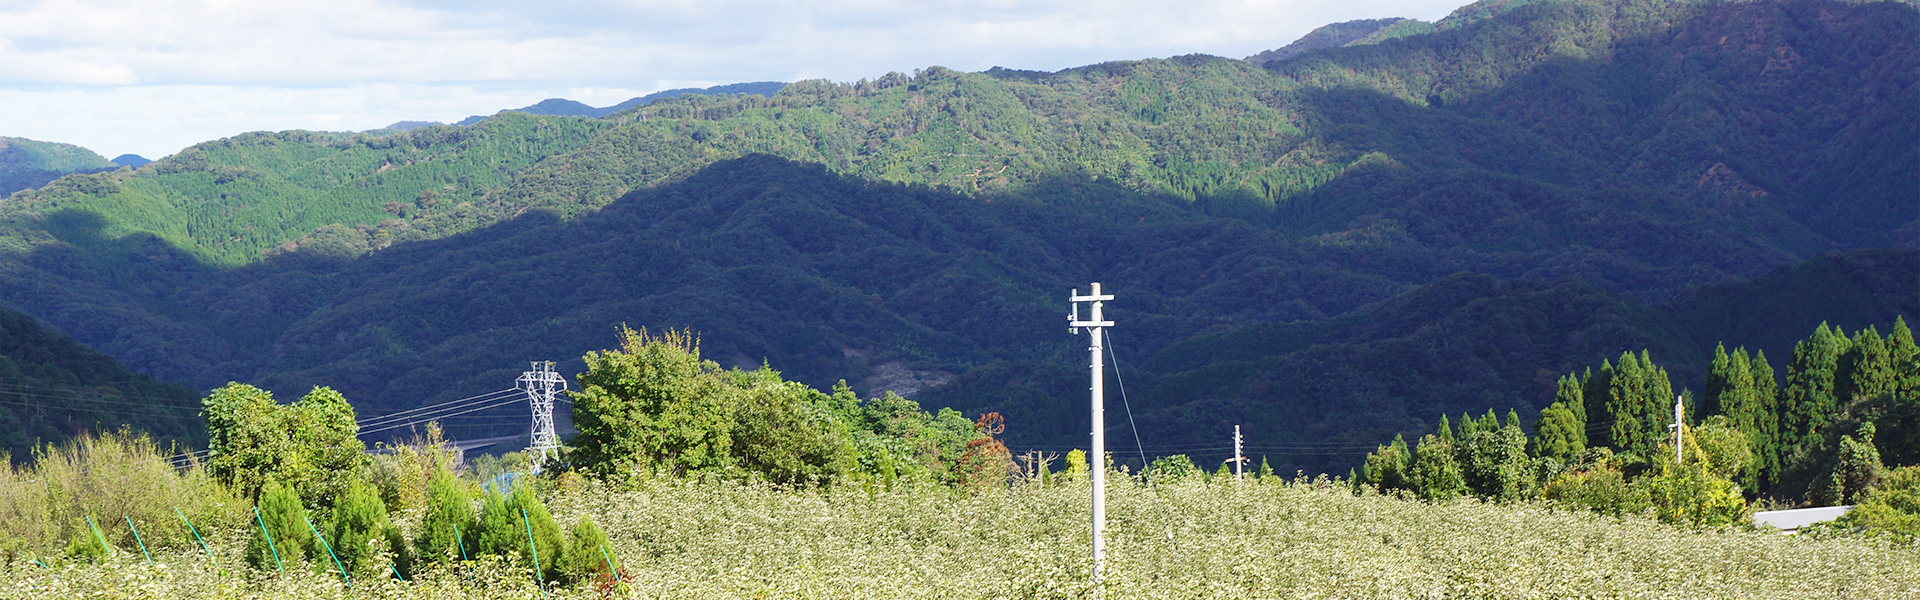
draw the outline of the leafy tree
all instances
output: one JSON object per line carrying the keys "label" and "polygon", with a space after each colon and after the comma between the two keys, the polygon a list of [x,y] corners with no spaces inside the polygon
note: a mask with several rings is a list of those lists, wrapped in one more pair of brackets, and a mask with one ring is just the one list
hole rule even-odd
{"label": "leafy tree", "polygon": [[956,483],[963,486],[990,489],[1004,487],[1015,468],[1010,452],[1003,443],[993,437],[1005,431],[1004,419],[996,412],[983,414],[975,424],[975,431],[980,434],[968,442],[956,465]]}
{"label": "leafy tree", "polygon": [[1874,446],[1875,427],[1872,422],[1861,423],[1854,435],[1842,436],[1838,448],[1825,477],[1816,480],[1809,498],[1816,504],[1824,506],[1854,504],[1879,483],[1885,471],[1878,451]]}
{"label": "leafy tree", "polygon": [[1838,519],[1836,524],[1845,527],[1860,527],[1872,532],[1889,535],[1898,541],[1911,542],[1920,538],[1920,466],[1905,466],[1888,471],[1875,488],[1867,491],[1850,512]]}
{"label": "leafy tree", "polygon": [[1491,410],[1475,428],[1471,435],[1464,436],[1456,442],[1456,453],[1467,488],[1480,497],[1490,500],[1507,502],[1525,499],[1532,491],[1533,474],[1532,463],[1526,452],[1527,437],[1517,424],[1487,428],[1492,416]]}
{"label": "leafy tree", "polygon": [[1613,516],[1637,515],[1653,505],[1646,487],[1632,485],[1614,462],[1612,452],[1603,446],[1591,450],[1573,467],[1557,475],[1546,485],[1542,495],[1550,503],[1560,506],[1582,509]]}
{"label": "leafy tree", "polygon": [[700,358],[697,340],[688,332],[670,330],[657,337],[622,326],[619,350],[589,352],[585,358],[588,370],[578,378],[582,389],[569,393],[574,401],[572,413],[578,434],[569,440],[575,464],[600,476],[625,476],[637,469],[648,472],[680,473],[728,470],[732,465],[732,412],[720,379],[710,376],[720,370],[717,364]]}
{"label": "leafy tree", "polygon": [[359,474],[359,468],[367,462],[364,443],[358,440],[353,408],[335,391],[318,386],[300,400],[288,406],[276,406],[270,393],[247,384],[231,383],[213,391],[204,402],[203,416],[207,420],[210,452],[207,467],[211,475],[246,497],[257,498],[268,481],[282,481],[315,506],[329,506]]}
{"label": "leafy tree", "polygon": [[[262,570],[276,570],[279,563],[291,569],[302,566],[309,555],[321,551],[309,523],[308,513],[296,492],[277,481],[268,481],[261,489],[257,508],[258,516],[249,536],[244,555],[249,565]],[[266,531],[263,536],[262,523]]]}
{"label": "leafy tree", "polygon": [[[1716,473],[1716,469],[1737,469],[1744,439],[1723,421],[1712,428],[1717,455],[1702,448],[1696,431],[1689,427],[1683,431],[1681,459],[1675,462],[1672,442],[1663,443],[1655,449],[1653,472],[1634,482],[1645,487],[1658,517],[1664,522],[1695,527],[1711,527],[1743,524],[1749,521],[1751,512],[1737,483]],[[1729,464],[1716,464],[1716,459]]]}
{"label": "leafy tree", "polygon": [[488,490],[483,495],[474,538],[478,542],[468,549],[477,553],[506,556],[524,547],[526,534],[521,527],[519,514],[510,507],[506,495],[496,490]]}
{"label": "leafy tree", "polygon": [[1746,432],[1741,431],[1726,415],[1713,415],[1698,427],[1689,429],[1688,434],[1693,436],[1708,466],[1709,472],[1718,477],[1740,483],[1743,490],[1754,491],[1758,489],[1754,483],[1757,473],[1755,453],[1751,450],[1751,439]]}
{"label": "leafy tree", "polygon": [[1183,454],[1176,454],[1167,456],[1156,457],[1146,468],[1143,473],[1147,481],[1154,483],[1173,483],[1201,477],[1202,473],[1189,457]]}
{"label": "leafy tree", "polygon": [[785,484],[834,481],[857,467],[848,431],[826,408],[817,404],[819,393],[799,383],[779,381],[777,373],[763,370],[750,375],[758,380],[741,392],[734,413],[731,456],[737,457],[740,467],[765,476],[768,480]]}

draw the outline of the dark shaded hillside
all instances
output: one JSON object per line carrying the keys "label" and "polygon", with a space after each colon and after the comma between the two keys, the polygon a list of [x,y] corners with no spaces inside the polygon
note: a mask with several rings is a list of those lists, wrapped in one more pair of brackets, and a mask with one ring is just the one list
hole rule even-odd
{"label": "dark shaded hillside", "polygon": [[127,423],[162,440],[178,441],[189,446],[204,444],[205,436],[197,396],[176,385],[165,384],[126,369],[109,356],[93,350],[17,311],[0,308],[0,454],[10,454],[16,462],[30,459],[37,443],[53,443],[80,432],[110,430]]}
{"label": "dark shaded hillside", "polygon": [[[29,261],[43,269],[32,277],[4,279],[7,298],[81,323],[114,350],[202,387],[237,378],[296,395],[314,385],[335,386],[370,414],[505,389],[527,359],[558,359],[577,372],[577,355],[608,343],[617,324],[699,331],[706,355],[737,366],[766,363],[816,387],[847,378],[864,392],[925,388],[923,401],[1008,414],[1015,446],[1073,445],[1083,434],[1081,344],[1061,331],[1061,292],[1097,279],[1123,298],[1112,303],[1116,350],[1127,375],[1150,447],[1208,442],[1213,425],[1239,423],[1271,444],[1357,444],[1422,424],[1438,413],[1532,404],[1558,374],[1632,348],[1650,347],[1660,356],[1701,353],[1713,343],[1668,313],[1593,285],[1535,272],[1564,249],[1465,245],[1429,248],[1408,240],[1344,245],[1194,213],[1174,199],[1140,196],[1097,183],[1060,181],[1041,194],[982,198],[835,175],[819,166],[756,155],[717,163],[678,183],[632,193],[617,203],[567,222],[541,212],[453,237],[405,244],[355,260],[297,252],[229,271],[203,267],[157,240],[87,238],[84,214],[64,216],[70,243],[120,253],[141,267],[131,273],[98,272],[71,250],[45,247]],[[1857,287],[1822,286],[1845,310],[1805,310],[1780,317],[1875,321],[1916,309],[1898,282],[1914,280],[1913,252],[1824,258],[1787,274],[1864,261],[1879,268],[1830,269]],[[1715,309],[1691,299],[1694,313],[1720,315],[1808,290],[1783,274],[1782,283],[1732,284],[1686,296],[1712,299],[1740,290],[1757,298]],[[523,408],[509,407],[453,420],[456,435],[479,436],[519,428]],[[1288,456],[1301,469],[1344,464],[1345,455]],[[116,290],[118,276],[146,282],[142,292]],[[1682,264],[1711,264],[1710,256],[1686,254]],[[1540,222],[1568,221],[1548,206]]]}
{"label": "dark shaded hillside", "polygon": [[[1822,322],[1854,329],[1874,325],[1887,330],[1896,317],[1920,315],[1920,251],[1865,250],[1824,256],[1747,283],[1711,285],[1671,303],[1647,306],[1577,281],[1502,280],[1469,272],[1453,275],[1346,316],[1321,320],[1219,327],[1167,345],[1143,360],[1124,362],[1122,373],[1147,456],[1187,452],[1209,467],[1232,453],[1227,438],[1236,424],[1248,435],[1250,453],[1270,458],[1275,468],[1313,472],[1343,468],[1395,434],[1430,430],[1439,416],[1516,408],[1527,415],[1552,402],[1558,376],[1596,366],[1624,351],[1646,349],[1670,371],[1675,387],[1700,391],[1714,345],[1743,346],[1785,360],[1794,342]],[[1002,363],[976,369],[920,399],[972,412],[999,411],[1012,423],[1035,423],[1007,434],[1012,446],[1062,450],[1086,446],[1085,369],[1053,365]],[[1128,424],[1110,413],[1111,443],[1119,459],[1137,461]],[[1121,349],[1136,348],[1144,336],[1128,329],[1123,315],[1113,337]]]}
{"label": "dark shaded hillside", "polygon": [[[928,403],[1004,412],[1015,446],[1063,446],[1081,439],[1082,344],[1062,333],[1062,293],[1097,279],[1115,293],[1116,344],[1150,448],[1207,455],[1222,427],[1238,421],[1298,469],[1347,465],[1350,449],[1464,410],[1536,405],[1554,376],[1644,346],[1691,386],[1697,359],[1717,341],[1770,349],[1819,323],[1882,323],[1913,310],[1913,252],[1870,249],[1915,244],[1920,207],[1906,159],[1920,143],[1902,108],[1913,102],[1920,21],[1911,5],[1781,1],[1739,4],[1567,0],[1473,4],[1421,36],[1308,52],[1269,69],[1207,56],[1100,64],[1054,73],[921,71],[848,84],[801,81],[774,94],[675,97],[598,119],[505,113],[477,124],[374,135],[252,134],[205,144],[140,169],[68,177],[0,204],[0,303],[26,311],[144,372],[201,388],[243,379],[295,394],[330,384],[373,413],[507,388],[526,360],[568,360],[610,343],[616,325],[695,329],[707,356],[735,365],[766,363],[818,388],[846,378],[863,392],[918,389]],[[455,421],[460,436],[522,428],[516,408]],[[1755,58],[1784,46],[1805,60],[1785,72]]]}

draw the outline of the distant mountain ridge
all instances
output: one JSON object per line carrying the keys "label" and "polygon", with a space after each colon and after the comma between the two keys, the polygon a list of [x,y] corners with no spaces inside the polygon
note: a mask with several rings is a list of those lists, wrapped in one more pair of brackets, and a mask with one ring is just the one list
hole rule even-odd
{"label": "distant mountain ridge", "polygon": [[[530,106],[508,110],[515,112],[546,116],[572,116],[594,118],[602,117],[659,100],[690,95],[737,94],[753,94],[765,96],[772,96],[788,84],[782,82],[747,82],[700,88],[683,88],[664,90],[628,100],[608,107],[598,108],[573,100],[557,98],[547,99]],[[462,126],[474,124],[490,116],[474,115],[453,124]],[[398,128],[399,124],[389,128]]]}
{"label": "distant mountain ridge", "polygon": [[[1082,357],[1060,329],[1060,292],[1096,280],[1115,290],[1116,354],[1151,421],[1148,444],[1202,444],[1241,419],[1268,441],[1376,443],[1445,413],[1543,405],[1540,379],[1645,346],[1678,374],[1715,339],[1761,347],[1825,318],[1854,328],[1913,311],[1920,171],[1920,13],[1911,4],[1787,0],[1738,3],[1549,0],[1471,4],[1423,33],[1371,44],[1316,48],[1266,65],[1202,55],[1107,63],[1054,72],[918,70],[849,83],[801,81],[770,95],[683,95],[598,118],[506,112],[465,127],[433,125],[376,134],[256,133],[203,143],[142,169],[70,176],[0,202],[0,299],[146,372],[199,386],[240,379],[294,392],[323,383],[377,409],[405,408],[493,389],[526,359],[566,360],[605,345],[615,324],[696,329],[709,356],[729,365],[768,364],[816,387],[844,378],[867,394],[906,381],[933,403],[1010,414],[1009,441],[1043,447],[1085,436]],[[1299,456],[1275,464],[1320,469],[1345,459]],[[520,427],[497,415],[462,431]]]}
{"label": "distant mountain ridge", "polygon": [[74,173],[91,173],[115,169],[120,166],[101,157],[91,150],[70,144],[48,142],[12,137],[0,137],[0,199],[20,190],[37,188],[60,177]]}

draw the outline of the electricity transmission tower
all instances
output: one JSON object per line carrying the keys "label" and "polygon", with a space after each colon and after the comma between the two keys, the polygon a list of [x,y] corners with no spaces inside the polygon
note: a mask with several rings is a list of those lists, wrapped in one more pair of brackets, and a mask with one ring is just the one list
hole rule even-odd
{"label": "electricity transmission tower", "polygon": [[538,473],[550,454],[556,452],[559,447],[553,419],[553,410],[557,394],[567,389],[567,381],[554,370],[552,361],[536,361],[531,363],[531,370],[523,373],[517,380],[517,388],[528,394],[532,415],[531,441],[528,452],[533,472]]}
{"label": "electricity transmission tower", "polygon": [[[1086,328],[1090,334],[1091,377],[1092,451],[1088,457],[1092,491],[1091,514],[1091,539],[1093,563],[1093,581],[1097,592],[1104,564],[1104,544],[1103,536],[1105,517],[1104,491],[1106,471],[1106,458],[1104,438],[1104,423],[1103,336],[1104,328],[1113,326],[1114,322],[1103,320],[1103,302],[1115,298],[1111,295],[1102,295],[1099,282],[1091,283],[1091,294],[1082,297],[1076,288],[1069,297],[1073,312],[1069,315],[1070,332],[1077,334],[1079,329]],[[1090,320],[1081,321],[1079,310],[1082,302],[1090,304]]]}

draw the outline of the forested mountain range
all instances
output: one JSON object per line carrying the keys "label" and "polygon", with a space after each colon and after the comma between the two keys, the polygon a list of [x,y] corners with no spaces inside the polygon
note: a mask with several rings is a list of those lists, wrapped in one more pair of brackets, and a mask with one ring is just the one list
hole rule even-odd
{"label": "forested mountain range", "polygon": [[[630,99],[611,106],[596,108],[578,101],[556,98],[544,100],[538,103],[510,111],[543,116],[565,116],[602,117],[660,100],[690,95],[745,94],[772,96],[785,86],[786,82],[748,82],[714,86],[703,88],[680,88],[665,90]],[[455,125],[470,125],[488,118],[476,115],[460,121]]]}
{"label": "forested mountain range", "polygon": [[72,145],[10,137],[0,137],[0,197],[19,191],[37,188],[69,173],[84,173],[115,169],[117,165],[84,148]]}
{"label": "forested mountain range", "polygon": [[[1363,45],[1319,48],[1265,64],[1203,56],[1101,64],[1058,72],[923,70],[852,83],[797,82],[772,95],[681,96],[596,118],[504,113],[473,124],[365,134],[257,133],[206,143],[138,169],[67,177],[0,202],[0,299],[147,373],[199,389],[242,379],[292,396],[328,384],[373,413],[506,388],[527,359],[571,359],[612,342],[616,325],[695,329],[708,356],[736,365],[768,364],[818,388],[846,378],[864,393],[916,390],[922,403],[1005,413],[1010,445],[1065,447],[1085,436],[1083,346],[1063,332],[1063,293],[1097,279],[1114,293],[1115,347],[1149,451],[1211,441],[1239,422],[1269,444],[1366,443],[1429,425],[1435,414],[1550,403],[1554,376],[1636,347],[1694,365],[1719,341],[1774,350],[1826,321],[1854,328],[1920,312],[1920,198],[1920,13],[1911,3],[1555,1],[1472,4],[1425,32]],[[1274,464],[1319,470],[1359,458],[1300,450]],[[457,436],[525,427],[504,411],[453,429]],[[1683,387],[1704,374],[1675,372]]]}

